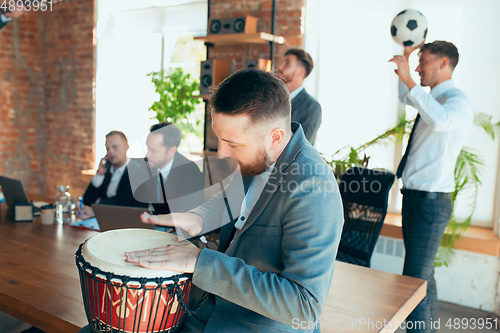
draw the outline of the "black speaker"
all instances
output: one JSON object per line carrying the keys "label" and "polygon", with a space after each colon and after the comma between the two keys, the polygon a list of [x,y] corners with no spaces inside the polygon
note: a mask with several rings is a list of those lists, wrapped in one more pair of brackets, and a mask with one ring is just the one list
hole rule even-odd
{"label": "black speaker", "polygon": [[256,33],[257,23],[257,18],[249,16],[244,17],[225,18],[215,19],[211,19],[209,25],[209,34],[228,34],[251,33]]}
{"label": "black speaker", "polygon": [[200,77],[200,94],[202,95],[210,93],[210,87],[219,85],[228,75],[229,73],[229,63],[225,61],[215,60],[207,60],[201,62]]}

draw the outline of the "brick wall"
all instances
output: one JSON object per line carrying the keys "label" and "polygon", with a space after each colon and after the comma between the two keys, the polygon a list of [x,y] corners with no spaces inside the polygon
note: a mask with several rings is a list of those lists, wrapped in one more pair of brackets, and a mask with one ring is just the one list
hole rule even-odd
{"label": "brick wall", "polygon": [[71,192],[76,195],[81,194],[87,184],[81,182],[80,170],[91,168],[94,163],[94,150],[95,114],[93,88],[95,77],[95,48],[93,44],[94,14],[94,0],[70,0],[65,2],[54,4],[52,12],[27,12],[19,19],[12,21],[0,31],[0,135],[0,175],[4,175],[22,180],[28,192],[52,196],[56,195],[56,184],[66,184],[72,187]]}
{"label": "brick wall", "polygon": [[[286,38],[286,43],[282,45],[276,44],[275,51],[275,64],[279,63],[287,50],[292,47],[303,47],[303,35],[305,23],[305,0],[276,0],[275,27],[275,35],[282,36]],[[270,33],[272,22],[272,6],[273,2],[270,0],[208,0],[210,3],[210,18],[220,18],[231,17],[252,16],[257,18],[257,31]],[[208,50],[208,58],[227,61],[229,64],[229,69],[230,73],[243,69],[246,59],[259,59],[257,58],[269,59],[271,48],[269,44],[255,45],[219,46],[210,47]],[[210,113],[206,113],[205,120],[205,150],[209,150],[213,151],[217,150],[218,140],[211,127],[211,122]]]}
{"label": "brick wall", "polygon": [[[303,28],[305,24],[305,0],[276,0],[276,15],[275,34],[286,38],[286,44],[280,45],[276,44],[275,55],[275,61],[279,62],[288,48],[293,47],[303,47]],[[272,0],[210,0],[210,18],[236,17],[249,15],[258,18],[257,31],[271,33],[272,11]],[[243,68],[245,59],[270,58],[270,46],[266,44],[261,45],[221,46],[209,48],[209,58],[228,61],[230,64],[230,73]]]}

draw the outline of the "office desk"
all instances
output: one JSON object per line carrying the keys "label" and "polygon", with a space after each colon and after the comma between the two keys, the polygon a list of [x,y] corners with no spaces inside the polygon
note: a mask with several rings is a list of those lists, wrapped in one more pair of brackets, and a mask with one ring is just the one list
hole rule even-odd
{"label": "office desk", "polygon": [[345,332],[382,332],[387,333],[396,331],[401,323],[421,301],[425,297],[427,282],[423,280],[344,263],[337,261],[329,293],[325,302],[321,319],[322,325],[321,333],[330,332],[340,333]]}
{"label": "office desk", "polygon": [[75,262],[74,254],[80,243],[97,232],[72,227],[65,225],[42,225],[38,216],[34,222],[12,223],[12,212],[7,211],[5,204],[1,204],[0,235],[0,310],[8,314],[48,332],[75,332],[87,323],[83,305],[77,268]]}
{"label": "office desk", "polygon": [[[98,232],[76,228],[65,225],[42,225],[37,217],[34,222],[13,223],[11,214],[7,210],[5,204],[0,204],[0,310],[50,333],[65,332],[77,332],[79,328],[87,324],[82,299],[78,273],[74,258],[74,253],[83,241]],[[364,319],[374,321],[393,320],[396,326],[404,319],[425,295],[425,281],[420,280],[337,262],[330,292],[325,303],[322,319],[323,324],[322,332],[378,332],[378,329],[365,328],[360,330],[327,328],[335,323],[357,322]],[[391,330],[379,330],[383,333]]]}

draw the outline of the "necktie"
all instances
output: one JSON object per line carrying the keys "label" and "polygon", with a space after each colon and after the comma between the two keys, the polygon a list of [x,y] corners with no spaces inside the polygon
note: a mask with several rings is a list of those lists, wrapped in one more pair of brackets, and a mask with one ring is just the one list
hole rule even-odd
{"label": "necktie", "polygon": [[101,189],[100,200],[101,201],[104,199],[108,198],[107,194],[107,190],[111,180],[112,176],[112,175],[109,169],[108,169],[105,174],[105,179],[104,177],[103,183],[100,188]]}
{"label": "necktie", "polygon": [[397,170],[396,174],[397,178],[401,178],[402,175],[406,164],[411,147],[415,130],[417,126],[420,119],[420,114],[418,114],[415,120],[414,125],[411,132],[408,143],[405,153],[402,158]]}
{"label": "necktie", "polygon": [[163,177],[161,172],[159,173],[160,185],[162,197],[160,197],[160,203],[166,203],[166,195],[164,186],[164,182]]}
{"label": "necktie", "polygon": [[[252,181],[253,177],[249,176],[242,176],[243,183],[244,187],[245,197],[247,193],[250,185]],[[222,252],[224,252],[231,243],[237,230],[237,228],[233,226],[233,228],[230,235],[228,239],[227,245]],[[231,222],[234,225],[239,218],[239,216]],[[242,199],[245,200],[245,199],[246,198]]]}

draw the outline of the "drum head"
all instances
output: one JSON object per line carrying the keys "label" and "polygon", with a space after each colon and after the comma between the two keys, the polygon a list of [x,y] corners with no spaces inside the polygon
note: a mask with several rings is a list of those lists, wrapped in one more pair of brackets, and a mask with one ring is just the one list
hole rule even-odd
{"label": "drum head", "polygon": [[177,236],[165,232],[143,229],[119,229],[101,233],[89,238],[84,244],[82,248],[82,255],[83,259],[93,266],[98,268],[103,271],[126,276],[138,278],[154,278],[158,277],[165,278],[182,273],[163,270],[156,270],[144,268],[137,264],[126,262],[125,252],[149,249],[165,246],[170,244],[175,245],[181,245],[186,244],[189,246],[196,247],[188,241],[179,241]]}

